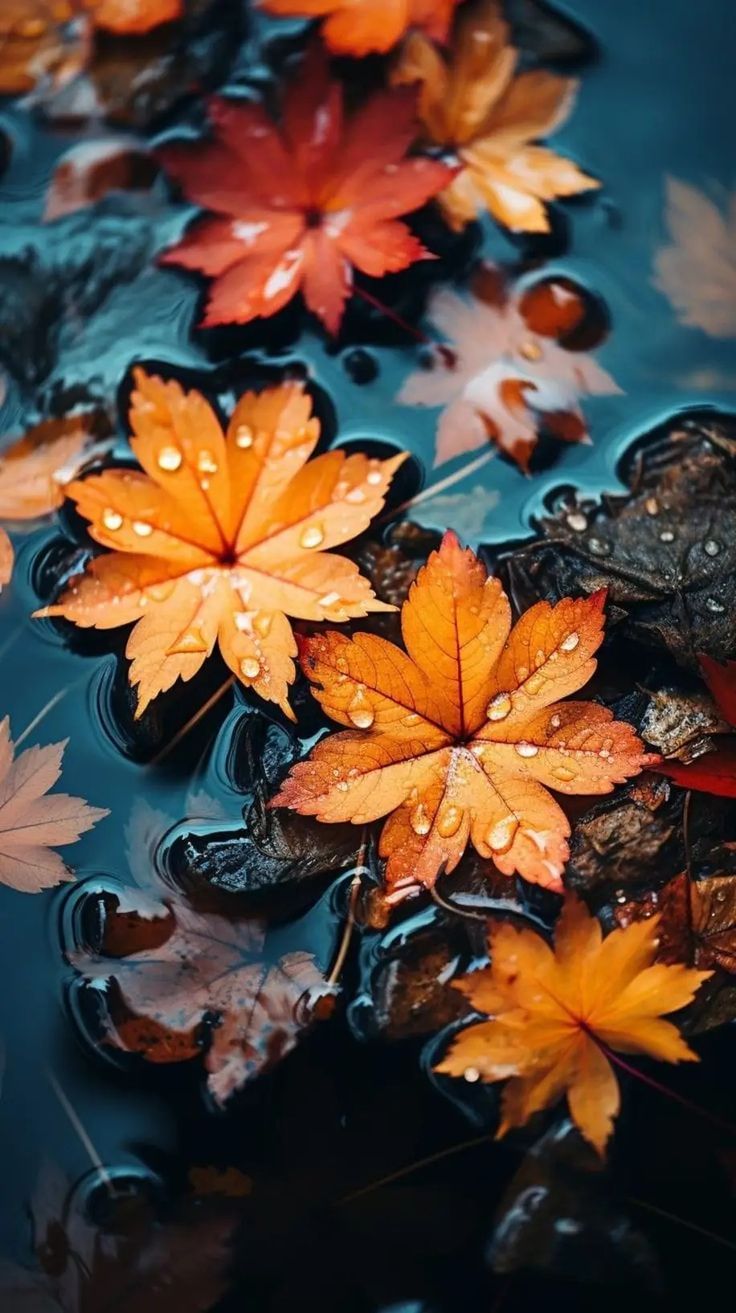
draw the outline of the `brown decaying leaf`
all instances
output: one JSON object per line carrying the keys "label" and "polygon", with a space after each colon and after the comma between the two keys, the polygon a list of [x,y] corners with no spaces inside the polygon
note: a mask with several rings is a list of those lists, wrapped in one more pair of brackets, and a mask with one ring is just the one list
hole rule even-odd
{"label": "brown decaying leaf", "polygon": [[677,965],[656,964],[658,916],[612,932],[604,939],[598,921],[574,895],[568,895],[555,929],[554,952],[537,933],[498,922],[490,927],[488,950],[492,965],[465,976],[455,984],[487,1019],[464,1028],[453,1039],[449,1051],[436,1070],[449,1075],[490,1082],[507,1081],[502,1098],[502,1115],[498,1135],[525,1124],[535,1113],[553,1105],[566,1092],[571,1117],[583,1135],[602,1156],[620,1106],[618,1082],[605,1049],[642,1054],[668,1062],[698,1061],[673,1024],[662,1019],[662,1015],[685,1007],[711,973]]}
{"label": "brown decaying leaf", "polygon": [[143,146],[120,136],[109,136],[82,142],[65,153],[55,167],[47,193],[44,211],[44,222],[54,221],[100,200],[112,192],[124,191],[141,193],[149,191],[158,171],[156,163]]}
{"label": "brown decaying leaf", "polygon": [[139,894],[133,889],[119,899],[118,908],[109,915],[101,955],[74,952],[70,961],[89,980],[115,982],[120,996],[111,998],[108,1042],[127,1051],[141,1053],[149,1062],[166,1063],[192,1059],[202,1052],[200,1032],[205,1019],[216,1022],[210,1032],[204,1060],[208,1075],[208,1089],[218,1104],[224,1104],[235,1091],[290,1052],[311,1018],[309,1008],[297,1006],[325,983],[311,953],[295,951],[270,964],[263,960],[264,928],[258,921],[237,921],[212,913],[199,912],[182,901],[160,906],[158,919],[152,924],[150,904],[137,912]]}
{"label": "brown decaying leaf", "polygon": [[658,914],[658,960],[667,963],[682,961],[701,968],[719,968],[730,974],[736,974],[736,874],[710,876],[695,880],[684,870],[659,889],[615,907],[614,914],[617,924],[623,927]]}
{"label": "brown decaying leaf", "polygon": [[469,842],[506,875],[518,872],[529,880],[560,892],[570,824],[549,789],[565,794],[606,793],[649,761],[634,731],[596,702],[558,701],[582,687],[596,670],[594,655],[603,637],[603,593],[584,601],[565,599],[554,608],[542,602],[526,613],[512,629],[510,604],[499,582],[449,531],[413,584],[400,616],[406,652],[378,636],[360,632],[350,639],[332,630],[304,643],[300,659],[318,700],[331,718],[351,729],[322,739],[306,760],[294,766],[271,805],[291,807],[324,821],[365,824],[387,814],[378,852],[387,859],[386,878],[394,902],[434,882],[441,869],[454,870]]}
{"label": "brown decaying leaf", "polygon": [[[670,760],[660,763],[657,769],[682,787],[711,793],[718,796],[736,798],[736,736],[732,734],[711,740],[713,748],[693,761],[684,763]],[[699,657],[702,674],[718,707],[730,727],[736,731],[736,660],[722,664],[705,655]]]}
{"label": "brown decaying leaf", "polygon": [[519,53],[509,42],[509,31],[498,0],[483,0],[479,5],[463,6],[458,18],[450,54],[446,59],[428,37],[416,32],[408,36],[392,78],[396,83],[420,84],[419,114],[428,140],[456,152],[463,167],[438,199],[451,225],[458,230],[487,209],[500,224],[517,231],[547,232],[550,226],[545,203],[598,187],[600,183],[582,172],[574,163],[546,147],[533,144],[564,122],[572,109],[577,83],[539,68],[516,73]]}
{"label": "brown decaying leaf", "polygon": [[534,332],[522,313],[522,296],[509,289],[500,270],[486,270],[486,275],[493,274],[494,294],[463,297],[445,287],[432,294],[427,317],[446,343],[435,352],[431,369],[419,369],[407,377],[396,400],[409,405],[444,407],[438,423],[434,464],[438,465],[493,443],[526,472],[543,427],[562,441],[589,441],[586,423],[578,401],[581,395],[609,395],[621,391],[613,379],[588,353],[568,350],[547,333]]}
{"label": "brown decaying leaf", "polygon": [[112,470],[72,483],[66,491],[89,522],[92,538],[113,551],[92,560],[83,575],[76,577],[58,602],[37,614],[64,617],[83,627],[111,628],[136,622],[127,643],[131,683],[138,686],[138,717],[156,695],[195,675],[216,645],[238,680],[294,718],[287,696],[295,675],[296,646],[288,616],[306,620],[342,620],[392,608],[379,601],[352,561],[328,550],[360,534],[380,509],[403,453],[383,461],[331,449],[310,462],[321,429],[303,384],[293,381],[240,397],[225,431],[205,396],[136,369],[131,405],[132,446],[144,472]]}
{"label": "brown decaying leaf", "polygon": [[0,882],[21,892],[36,893],[74,878],[54,847],[74,843],[99,820],[108,814],[108,810],[91,806],[83,800],[64,794],[48,794],[61,774],[61,763],[66,741],[44,747],[35,746],[25,750],[16,759],[7,716],[0,724]]}
{"label": "brown decaying leaf", "polygon": [[704,651],[720,659],[733,655],[733,616],[736,605],[736,429],[724,416],[706,419],[679,417],[665,435],[628,455],[619,474],[630,490],[625,496],[604,496],[597,502],[569,499],[551,515],[541,519],[541,536],[506,559],[504,568],[515,596],[530,599],[541,595],[552,598],[607,588],[612,622],[624,639],[669,652],[680,665],[698,671],[698,654]]}
{"label": "brown decaying leaf", "polygon": [[654,284],[670,301],[681,324],[699,328],[713,338],[736,338],[736,192],[731,193],[721,208],[700,189],[670,176],[666,182],[665,220],[672,243],[656,253]]}

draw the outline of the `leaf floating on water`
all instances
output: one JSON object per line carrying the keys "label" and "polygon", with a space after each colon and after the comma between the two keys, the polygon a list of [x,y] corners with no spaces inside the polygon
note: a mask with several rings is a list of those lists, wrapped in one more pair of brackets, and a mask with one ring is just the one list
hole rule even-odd
{"label": "leaf floating on water", "polygon": [[274,15],[325,18],[321,31],[327,46],[337,54],[361,57],[373,52],[385,53],[393,47],[409,29],[422,28],[431,40],[441,42],[446,39],[453,11],[459,0],[404,0],[397,4],[395,0],[260,0],[261,8]]}
{"label": "leaf floating on water", "polygon": [[58,508],[63,503],[65,485],[75,477],[99,426],[99,417],[91,413],[41,422],[0,453],[0,517],[8,520],[27,521],[45,515]]}
{"label": "leaf floating on water", "polygon": [[716,875],[694,880],[684,870],[660,889],[629,901],[614,909],[615,920],[622,928],[658,913],[658,960],[667,963],[682,961],[701,968],[718,968],[730,974],[736,974],[736,874]]}
{"label": "leaf floating on water", "polygon": [[339,329],[355,268],[373,278],[396,272],[431,255],[399,217],[422,206],[448,182],[454,170],[440,161],[418,156],[404,158],[414,135],[415,96],[404,90],[380,91],[343,125],[342,85],[329,79],[326,58],[315,45],[285,95],[280,128],[257,103],[220,99],[209,102],[215,140],[194,147],[172,144],[160,150],[161,161],[189,198],[217,215],[197,221],[187,236],[164,256],[162,262],[200,271],[213,279],[203,325],[246,322],[278,313],[300,290],[309,308],[334,335]]}
{"label": "leaf floating on water", "polygon": [[0,588],[4,587],[10,580],[12,575],[14,560],[14,551],[12,543],[6,531],[0,527]]}
{"label": "leaf floating on water", "polygon": [[73,483],[68,489],[95,540],[113,551],[91,561],[85,574],[76,578],[58,602],[38,614],[64,617],[83,627],[111,628],[137,621],[126,646],[132,684],[138,686],[138,717],[152,699],[179,680],[190,681],[217,645],[238,680],[293,718],[287,691],[295,676],[296,645],[288,618],[340,621],[391,608],[379,601],[353,562],[328,550],[360,534],[380,509],[403,454],[382,461],[333,449],[308,463],[321,431],[302,383],[292,382],[241,396],[225,433],[205,397],[137,369],[131,407],[132,447],[146,473],[112,470]]}
{"label": "leaf floating on water", "polygon": [[562,441],[578,442],[587,440],[587,427],[578,399],[583,395],[604,395],[620,392],[614,380],[588,353],[568,350],[554,336],[558,331],[563,338],[567,312],[574,295],[565,283],[553,283],[547,294],[557,317],[545,320],[531,315],[524,302],[529,293],[516,294],[508,288],[499,270],[484,269],[477,296],[463,297],[448,289],[440,289],[429,299],[428,318],[444,340],[427,368],[418,370],[406,379],[396,400],[406,405],[444,407],[438,423],[435,466],[493,443],[526,472],[543,428]]}
{"label": "leaf floating on water", "polygon": [[549,789],[566,794],[600,794],[638,772],[648,760],[634,731],[597,703],[559,701],[588,682],[596,667],[594,655],[603,638],[603,593],[586,600],[564,599],[554,608],[543,602],[530,609],[512,629],[510,605],[498,579],[488,577],[482,563],[449,532],[414,582],[400,616],[406,652],[380,637],[360,632],[351,639],[333,631],[304,642],[301,663],[325,712],[349,730],[323,739],[305,761],[294,766],[271,805],[290,807],[324,821],[363,824],[389,814],[378,849],[387,860],[386,878],[395,902],[421,885],[433,886],[440,869],[454,870],[469,842],[506,875],[517,872],[528,880],[560,892],[571,826]]}
{"label": "leaf floating on water", "polygon": [[201,1052],[200,1034],[205,1020],[212,1023],[205,1056],[209,1090],[219,1104],[290,1051],[313,1016],[304,1001],[326,983],[311,953],[291,952],[271,964],[263,960],[264,929],[258,921],[237,921],[212,913],[200,912],[180,901],[171,906],[160,919],[162,938],[152,947],[149,908],[138,918],[134,890],[109,918],[100,956],[73,953],[72,964],[89,980],[116,982],[122,1007],[113,1002],[108,1041],[121,1049],[139,1053],[153,1064],[189,1060]]}
{"label": "leaf floating on water", "polygon": [[688,1005],[711,972],[656,964],[658,917],[603,935],[598,922],[575,896],[568,895],[555,929],[554,950],[535,932],[501,923],[491,926],[488,947],[491,966],[465,976],[455,984],[488,1019],[462,1029],[436,1070],[449,1075],[492,1082],[505,1081],[499,1138],[512,1128],[524,1125],[535,1113],[553,1105],[566,1092],[570,1115],[582,1134],[602,1156],[620,1106],[618,1082],[604,1048],[642,1054],[669,1062],[698,1061],[674,1025],[661,1017]]}
{"label": "leaf floating on water", "polygon": [[74,0],[3,0],[0,16],[0,95],[16,95],[31,91],[40,79],[49,79],[55,87],[59,87],[76,75],[83,66],[86,52],[78,34],[73,34],[68,27],[74,15],[75,7]]}
{"label": "leaf floating on water", "polygon": [[581,171],[574,163],[546,147],[533,144],[566,121],[573,104],[577,84],[574,79],[562,78],[540,68],[516,73],[519,53],[509,42],[509,30],[497,0],[485,0],[478,6],[462,7],[450,55],[446,60],[427,36],[416,32],[409,35],[394,73],[394,82],[420,85],[419,111],[426,137],[434,144],[456,152],[463,167],[438,200],[452,226],[459,230],[487,209],[499,223],[515,231],[548,232],[550,227],[545,203],[598,187],[598,182]]}
{"label": "leaf floating on water", "polygon": [[64,794],[48,794],[60,776],[65,742],[26,749],[16,759],[7,716],[0,724],[0,882],[21,892],[36,893],[74,878],[61,858],[53,849],[76,841],[99,820],[108,814],[108,810],[90,806],[86,801]]}
{"label": "leaf floating on water", "polygon": [[661,248],[656,255],[654,284],[669,300],[681,324],[698,328],[713,338],[736,338],[736,191],[721,209],[699,189],[675,178],[667,178],[665,219],[671,238],[671,245]]}

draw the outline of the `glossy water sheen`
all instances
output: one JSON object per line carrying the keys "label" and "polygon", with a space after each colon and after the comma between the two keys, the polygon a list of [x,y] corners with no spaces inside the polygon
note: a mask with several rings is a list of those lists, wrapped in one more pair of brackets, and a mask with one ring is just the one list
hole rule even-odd
{"label": "glossy water sheen", "polygon": [[[74,893],[63,889],[34,899],[0,889],[0,1031],[6,1039],[7,1065],[0,1114],[0,1238],[4,1251],[26,1262],[29,1228],[24,1210],[41,1160],[51,1156],[74,1182],[89,1170],[90,1160],[49,1078],[59,1084],[102,1159],[112,1169],[154,1167],[174,1181],[184,1179],[188,1163],[235,1162],[282,1190],[290,1205],[264,1211],[263,1230],[244,1245],[246,1277],[227,1308],[283,1309],[298,1296],[308,1308],[424,1313],[497,1308],[502,1286],[485,1275],[479,1257],[502,1180],[515,1161],[490,1153],[456,1159],[408,1183],[437,1193],[436,1206],[448,1219],[448,1250],[414,1258],[409,1237],[388,1265],[380,1256],[398,1208],[374,1201],[375,1216],[342,1214],[321,1226],[314,1207],[468,1133],[468,1123],[418,1072],[415,1046],[361,1045],[341,1029],[327,1029],[225,1115],[211,1116],[201,1098],[199,1071],[122,1069],[94,1057],[73,1026],[60,938]],[[557,136],[558,145],[606,181],[600,197],[564,206],[544,270],[576,278],[606,300],[613,328],[598,357],[618,382],[623,394],[584,402],[595,444],[562,449],[553,466],[529,480],[498,459],[456,484],[440,503],[424,502],[415,517],[432,528],[451,524],[470,541],[496,542],[524,535],[549,490],[564,482],[595,493],[616,487],[616,460],[632,438],[687,407],[732,407],[736,373],[732,344],[680,326],[650,280],[654,251],[666,238],[662,220],[664,176],[670,173],[716,195],[734,185],[730,128],[736,116],[733,9],[729,0],[576,1],[559,7],[594,33],[601,54],[583,69],[577,111]],[[240,821],[242,802],[227,760],[233,733],[247,710],[240,698],[224,700],[161,766],[143,764],[124,751],[110,708],[115,636],[78,655],[49,626],[31,622],[39,563],[56,533],[48,528],[19,537],[16,579],[0,600],[2,700],[17,735],[56,697],[31,741],[70,739],[63,786],[113,813],[71,851],[80,882],[128,881],[125,829],[139,797],[177,822],[192,778],[222,805],[226,820]],[[198,370],[227,356],[228,342],[189,334],[197,296],[193,281],[152,267],[147,254],[180,231],[189,211],[161,203],[144,212],[116,201],[38,232],[42,198],[54,160],[76,139],[70,132],[47,130],[8,102],[0,118],[15,147],[11,167],[0,181],[1,251],[10,257],[32,244],[56,249],[60,261],[94,239],[95,224],[125,227],[129,269],[121,270],[101,312],[64,327],[57,364],[32,387],[12,379],[0,418],[3,432],[13,433],[63,397],[111,395],[134,358]],[[302,361],[335,405],[340,441],[374,438],[409,449],[426,465],[431,454],[435,414],[393,405],[401,379],[417,363],[418,347],[362,342],[377,366],[376,379],[358,385],[345,370],[346,350],[329,351],[322,334],[308,328],[280,359]],[[623,1192],[642,1193],[721,1231],[712,1177],[696,1181],[691,1195],[673,1183],[661,1133],[649,1168],[617,1163]],[[727,1250],[651,1217],[650,1228],[688,1297],[705,1298],[726,1275]],[[545,1281],[517,1279],[505,1309],[536,1307],[549,1296]],[[674,1138],[686,1134],[672,1111],[643,1096],[629,1117],[655,1116]],[[514,260],[520,246],[489,226],[483,251],[490,260]],[[609,1299],[558,1281],[554,1295],[576,1309]],[[329,963],[337,919],[332,915],[312,937],[312,946]],[[424,1210],[407,1186],[402,1214]],[[293,947],[304,947],[304,926],[296,924]],[[450,1219],[459,1211],[465,1229],[458,1238]],[[697,1171],[693,1152],[682,1171]]]}

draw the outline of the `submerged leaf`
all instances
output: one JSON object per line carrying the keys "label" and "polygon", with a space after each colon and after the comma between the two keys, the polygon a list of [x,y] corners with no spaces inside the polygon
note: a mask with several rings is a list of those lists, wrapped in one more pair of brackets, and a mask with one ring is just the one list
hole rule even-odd
{"label": "submerged leaf", "polygon": [[72,483],[67,492],[90,523],[91,537],[113,552],[95,558],[56,603],[38,614],[64,617],[83,627],[111,628],[137,621],[127,643],[131,683],[138,686],[138,716],[158,693],[195,675],[216,646],[237,678],[293,718],[287,691],[295,676],[296,646],[288,616],[309,620],[341,620],[391,608],[379,601],[353,562],[328,550],[362,532],[380,508],[403,454],[383,461],[332,449],[308,463],[321,431],[302,383],[292,382],[240,397],[225,433],[203,394],[136,369],[131,408],[132,446],[146,473],[112,470]]}
{"label": "submerged leaf", "polygon": [[14,745],[10,737],[9,721],[7,717],[0,724],[0,882],[21,892],[35,893],[73,878],[62,858],[53,849],[76,841],[99,820],[108,814],[108,810],[91,806],[82,799],[63,794],[48,794],[60,775],[65,742],[27,749],[14,759]]}
{"label": "submerged leaf", "polygon": [[736,338],[736,192],[732,193],[722,210],[699,189],[675,178],[668,178],[666,185],[667,200],[665,218],[672,244],[661,248],[656,255],[654,285],[669,299],[681,324],[698,328],[714,338]]}
{"label": "submerged leaf", "polygon": [[203,325],[242,323],[277,313],[301,290],[308,307],[334,335],[338,330],[352,285],[354,267],[373,278],[405,269],[415,261],[432,257],[399,217],[424,205],[449,181],[454,170],[439,161],[423,157],[404,158],[414,136],[415,96],[403,90],[379,92],[348,120],[343,120],[343,89],[329,78],[326,60],[315,46],[285,94],[280,128],[269,118],[261,104],[215,98],[208,106],[216,140],[193,147],[183,144],[166,145],[160,153],[163,164],[191,199],[217,215],[199,220],[184,239],[163,257],[165,263],[199,271],[213,278]]}
{"label": "submerged leaf", "polygon": [[640,1053],[669,1062],[698,1061],[673,1024],[660,1018],[689,1004],[710,973],[677,966],[656,965],[658,918],[615,930],[604,941],[599,923],[575,896],[568,895],[555,930],[554,952],[537,933],[498,922],[490,927],[488,950],[492,965],[464,976],[456,985],[488,1019],[465,1027],[455,1037],[446,1056],[435,1069],[445,1074],[490,1082],[505,1081],[499,1137],[514,1127],[523,1126],[535,1113],[553,1105],[566,1092],[571,1117],[583,1135],[602,1156],[620,1106],[618,1082],[606,1050]]}
{"label": "submerged leaf", "polygon": [[453,11],[459,0],[353,0],[260,0],[261,7],[273,15],[323,18],[322,35],[329,49],[338,54],[361,57],[372,52],[386,53],[399,41],[409,28],[422,28],[432,40],[441,42],[446,39]]}
{"label": "submerged leaf", "polygon": [[462,169],[438,199],[451,225],[459,230],[486,209],[503,225],[515,231],[547,232],[550,226],[545,203],[598,187],[600,183],[582,172],[575,164],[546,147],[533,144],[564,122],[572,109],[577,83],[539,68],[517,73],[519,53],[509,42],[509,31],[498,0],[483,0],[479,5],[462,7],[450,56],[445,60],[428,37],[416,32],[407,39],[393,77],[396,83],[420,84],[419,114],[428,140],[458,153]]}
{"label": "submerged leaf", "polygon": [[350,730],[324,738],[305,761],[294,766],[271,805],[291,807],[324,821],[363,824],[387,815],[378,850],[387,859],[386,878],[394,901],[435,882],[440,869],[454,870],[469,842],[505,874],[521,873],[527,880],[560,891],[570,823],[548,789],[565,794],[604,793],[641,769],[648,759],[634,731],[595,702],[560,702],[591,678],[603,632],[603,593],[583,601],[564,599],[554,608],[539,602],[512,629],[510,605],[498,579],[488,577],[482,563],[449,532],[414,582],[400,616],[406,652],[378,636],[360,632],[350,639],[332,630],[303,644],[302,665],[325,712]]}
{"label": "submerged leaf", "polygon": [[[485,269],[483,294],[464,298],[449,289],[438,290],[429,301],[428,318],[444,339],[431,360],[430,368],[419,369],[405,380],[397,399],[407,405],[444,407],[437,426],[435,466],[493,443],[526,472],[543,429],[561,441],[578,442],[589,440],[585,419],[579,405],[579,396],[613,394],[620,390],[611,376],[587,353],[567,349],[552,336],[555,330],[525,315],[524,296],[510,292],[500,271]],[[558,331],[563,328],[566,306],[574,295],[559,282],[549,294],[555,301]]]}

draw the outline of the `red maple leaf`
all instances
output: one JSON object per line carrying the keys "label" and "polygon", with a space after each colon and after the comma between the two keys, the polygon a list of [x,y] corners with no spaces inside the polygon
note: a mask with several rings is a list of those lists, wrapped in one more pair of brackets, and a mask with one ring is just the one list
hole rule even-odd
{"label": "red maple leaf", "polygon": [[277,313],[300,289],[307,304],[332,334],[338,330],[355,268],[372,278],[398,271],[432,255],[398,217],[417,209],[449,183],[455,170],[427,157],[404,158],[415,137],[415,91],[402,89],[378,93],[345,122],[342,86],[330,78],[325,54],[314,46],[285,94],[279,126],[258,103],[213,98],[208,108],[215,139],[194,147],[176,143],[161,150],[163,164],[188,197],[215,214],[198,221],[184,239],[163,256],[163,262],[197,270],[213,278],[203,326],[245,322]]}
{"label": "red maple leaf", "polygon": [[[736,736],[724,734],[713,750],[689,763],[683,763],[675,760],[662,762],[655,768],[682,787],[725,797],[736,797]],[[699,660],[703,676],[723,718],[736,732],[736,661],[728,661],[723,664],[706,655],[700,655]]]}

